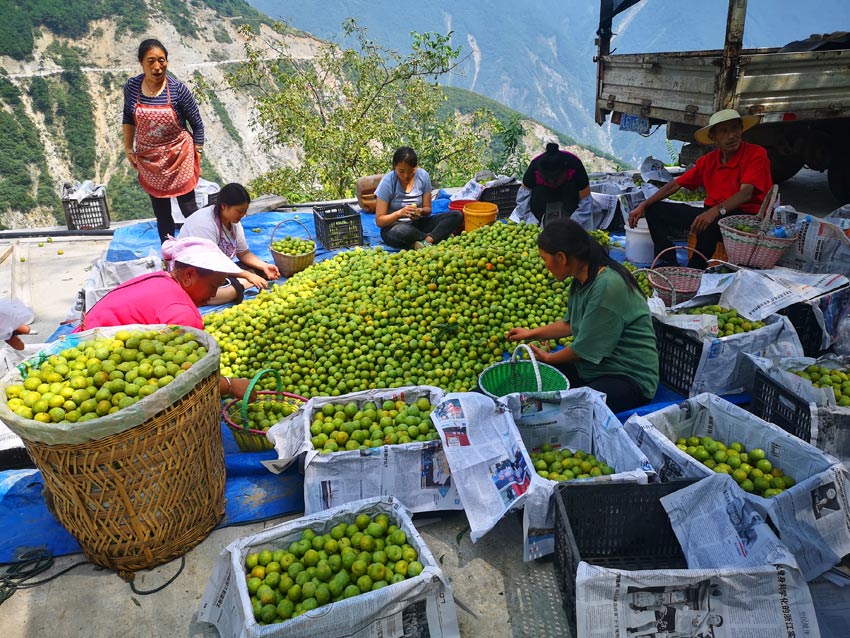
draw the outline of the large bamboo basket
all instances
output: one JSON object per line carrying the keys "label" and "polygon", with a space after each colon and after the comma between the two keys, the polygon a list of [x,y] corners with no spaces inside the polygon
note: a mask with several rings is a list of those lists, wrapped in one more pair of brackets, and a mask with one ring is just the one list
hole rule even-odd
{"label": "large bamboo basket", "polygon": [[24,443],[43,477],[56,517],[81,545],[85,555],[91,562],[118,571],[123,578],[135,571],[159,565],[180,556],[202,541],[218,523],[224,514],[225,467],[219,420],[220,410],[219,374],[216,369],[181,398],[142,423],[122,432],[80,444],[52,445],[24,439]]}

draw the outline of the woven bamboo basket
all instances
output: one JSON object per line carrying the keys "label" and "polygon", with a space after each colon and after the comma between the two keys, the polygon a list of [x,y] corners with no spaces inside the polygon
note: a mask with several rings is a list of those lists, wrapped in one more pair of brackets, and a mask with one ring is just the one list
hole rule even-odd
{"label": "woven bamboo basket", "polygon": [[[270,241],[269,248],[276,266],[284,277],[290,277],[296,273],[306,269],[313,263],[316,255],[315,240],[309,230],[302,222],[293,219],[280,222],[273,229]],[[275,233],[280,226],[289,223],[294,223],[300,225],[304,230],[309,238],[314,244],[313,250],[309,252],[296,255],[291,255],[279,252],[272,248],[274,241]]]}
{"label": "woven bamboo basket", "polygon": [[[498,398],[516,392],[541,392],[569,390],[569,382],[565,375],[552,366],[537,362],[530,348],[521,343],[514,351],[510,360],[496,363],[491,365],[480,374],[478,384],[483,393],[493,398]],[[519,360],[519,353],[524,350],[528,354],[529,360]]]}
{"label": "woven bamboo basket", "polygon": [[220,399],[217,369],[180,399],[141,424],[114,435],[80,444],[50,445],[23,439],[27,449],[41,473],[52,500],[53,510],[59,521],[79,542],[88,560],[127,577],[135,571],[159,565],[180,556],[202,541],[218,523],[224,514],[225,467],[219,419]]}
{"label": "woven bamboo basket", "polygon": [[[234,438],[240,450],[244,452],[253,452],[274,449],[274,445],[268,439],[264,430],[252,429],[248,427],[248,407],[251,402],[250,398],[254,387],[261,377],[268,373],[272,373],[276,380],[277,390],[263,390],[256,393],[256,401],[270,401],[285,402],[296,408],[306,403],[308,399],[299,395],[283,392],[281,377],[277,371],[272,369],[263,369],[252,378],[244,395],[243,399],[233,399],[226,403],[222,411],[222,417]],[[237,414],[241,414],[242,426],[233,421]]]}
{"label": "woven bamboo basket", "polygon": [[[718,223],[729,261],[740,266],[765,269],[773,268],[783,254],[796,240],[796,235],[790,226],[784,227],[790,236],[784,237],[777,237],[769,234],[774,207],[778,196],[778,186],[774,185],[765,198],[757,215],[737,215],[722,219]],[[750,226],[756,221],[758,226],[755,232],[748,232],[735,227],[739,224]]]}
{"label": "woven bamboo basket", "polygon": [[[694,268],[675,266],[654,267],[658,260],[665,252],[677,249],[673,246],[660,252],[653,262],[651,270],[647,274],[648,280],[658,295],[667,306],[671,306],[689,300],[695,296],[700,286],[703,271]],[[703,254],[691,247],[686,247],[689,251],[697,254],[707,260]]]}

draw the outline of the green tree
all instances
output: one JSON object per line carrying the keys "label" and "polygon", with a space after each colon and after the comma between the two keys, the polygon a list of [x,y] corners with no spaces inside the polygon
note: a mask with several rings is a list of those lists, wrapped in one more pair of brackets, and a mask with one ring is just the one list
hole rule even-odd
{"label": "green tree", "polygon": [[521,115],[513,114],[506,120],[500,120],[497,125],[494,143],[495,149],[495,160],[492,165],[492,170],[498,174],[512,175],[521,178],[530,160],[529,155],[523,141],[524,133]]}
{"label": "green tree", "polygon": [[[420,164],[432,174],[436,183],[464,181],[482,164],[482,154],[486,151],[495,121],[486,110],[466,115],[454,114],[440,120],[436,112],[445,98],[435,79],[457,66],[460,50],[450,46],[450,35],[412,33],[411,52],[405,55],[381,46],[368,38],[367,32],[351,18],[343,23],[344,40],[349,46],[332,42],[322,45],[313,59],[305,61],[293,56],[285,44],[267,42],[264,48],[250,28],[243,28],[249,37],[246,47],[248,61],[227,77],[232,89],[248,91],[255,101],[260,119],[252,124],[261,130],[266,147],[282,146],[295,149],[299,156],[296,165],[280,168],[259,178],[251,184],[252,190],[286,195],[291,201],[348,197],[352,196],[358,176],[388,171],[392,151],[401,144],[415,147],[420,157]],[[278,34],[285,35],[287,26],[278,22],[273,27]],[[268,49],[274,50],[274,59],[268,60]]]}

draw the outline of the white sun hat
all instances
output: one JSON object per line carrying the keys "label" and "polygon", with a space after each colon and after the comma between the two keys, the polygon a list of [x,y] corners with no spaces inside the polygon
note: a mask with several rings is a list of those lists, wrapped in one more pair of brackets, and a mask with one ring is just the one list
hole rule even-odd
{"label": "white sun hat", "polygon": [[720,123],[733,120],[740,119],[743,124],[743,131],[747,131],[757,125],[760,119],[759,116],[750,115],[742,116],[734,109],[724,109],[715,113],[710,117],[708,125],[697,130],[694,135],[697,142],[702,145],[710,145],[714,143],[708,135],[712,127]]}
{"label": "white sun hat", "polygon": [[182,237],[175,239],[168,239],[162,245],[161,249],[163,258],[171,264],[177,262],[220,273],[231,275],[237,275],[243,271],[238,266],[220,250],[218,246],[209,239],[198,237]]}

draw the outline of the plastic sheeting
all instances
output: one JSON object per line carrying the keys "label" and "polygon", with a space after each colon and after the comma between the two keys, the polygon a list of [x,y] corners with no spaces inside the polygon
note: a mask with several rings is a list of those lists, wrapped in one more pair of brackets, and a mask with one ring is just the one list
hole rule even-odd
{"label": "plastic sheeting", "polygon": [[[246,453],[240,451],[227,427],[222,423],[222,430],[227,476],[225,488],[226,504],[225,516],[219,527],[246,523],[303,511],[303,478],[296,463],[282,474],[271,474],[259,461],[277,458],[274,451]],[[82,552],[80,546],[48,510],[42,494],[44,486],[40,471],[30,469],[0,471],[0,527],[4,530],[0,538],[0,563],[12,562],[25,551],[36,548],[46,548],[56,556]]]}

